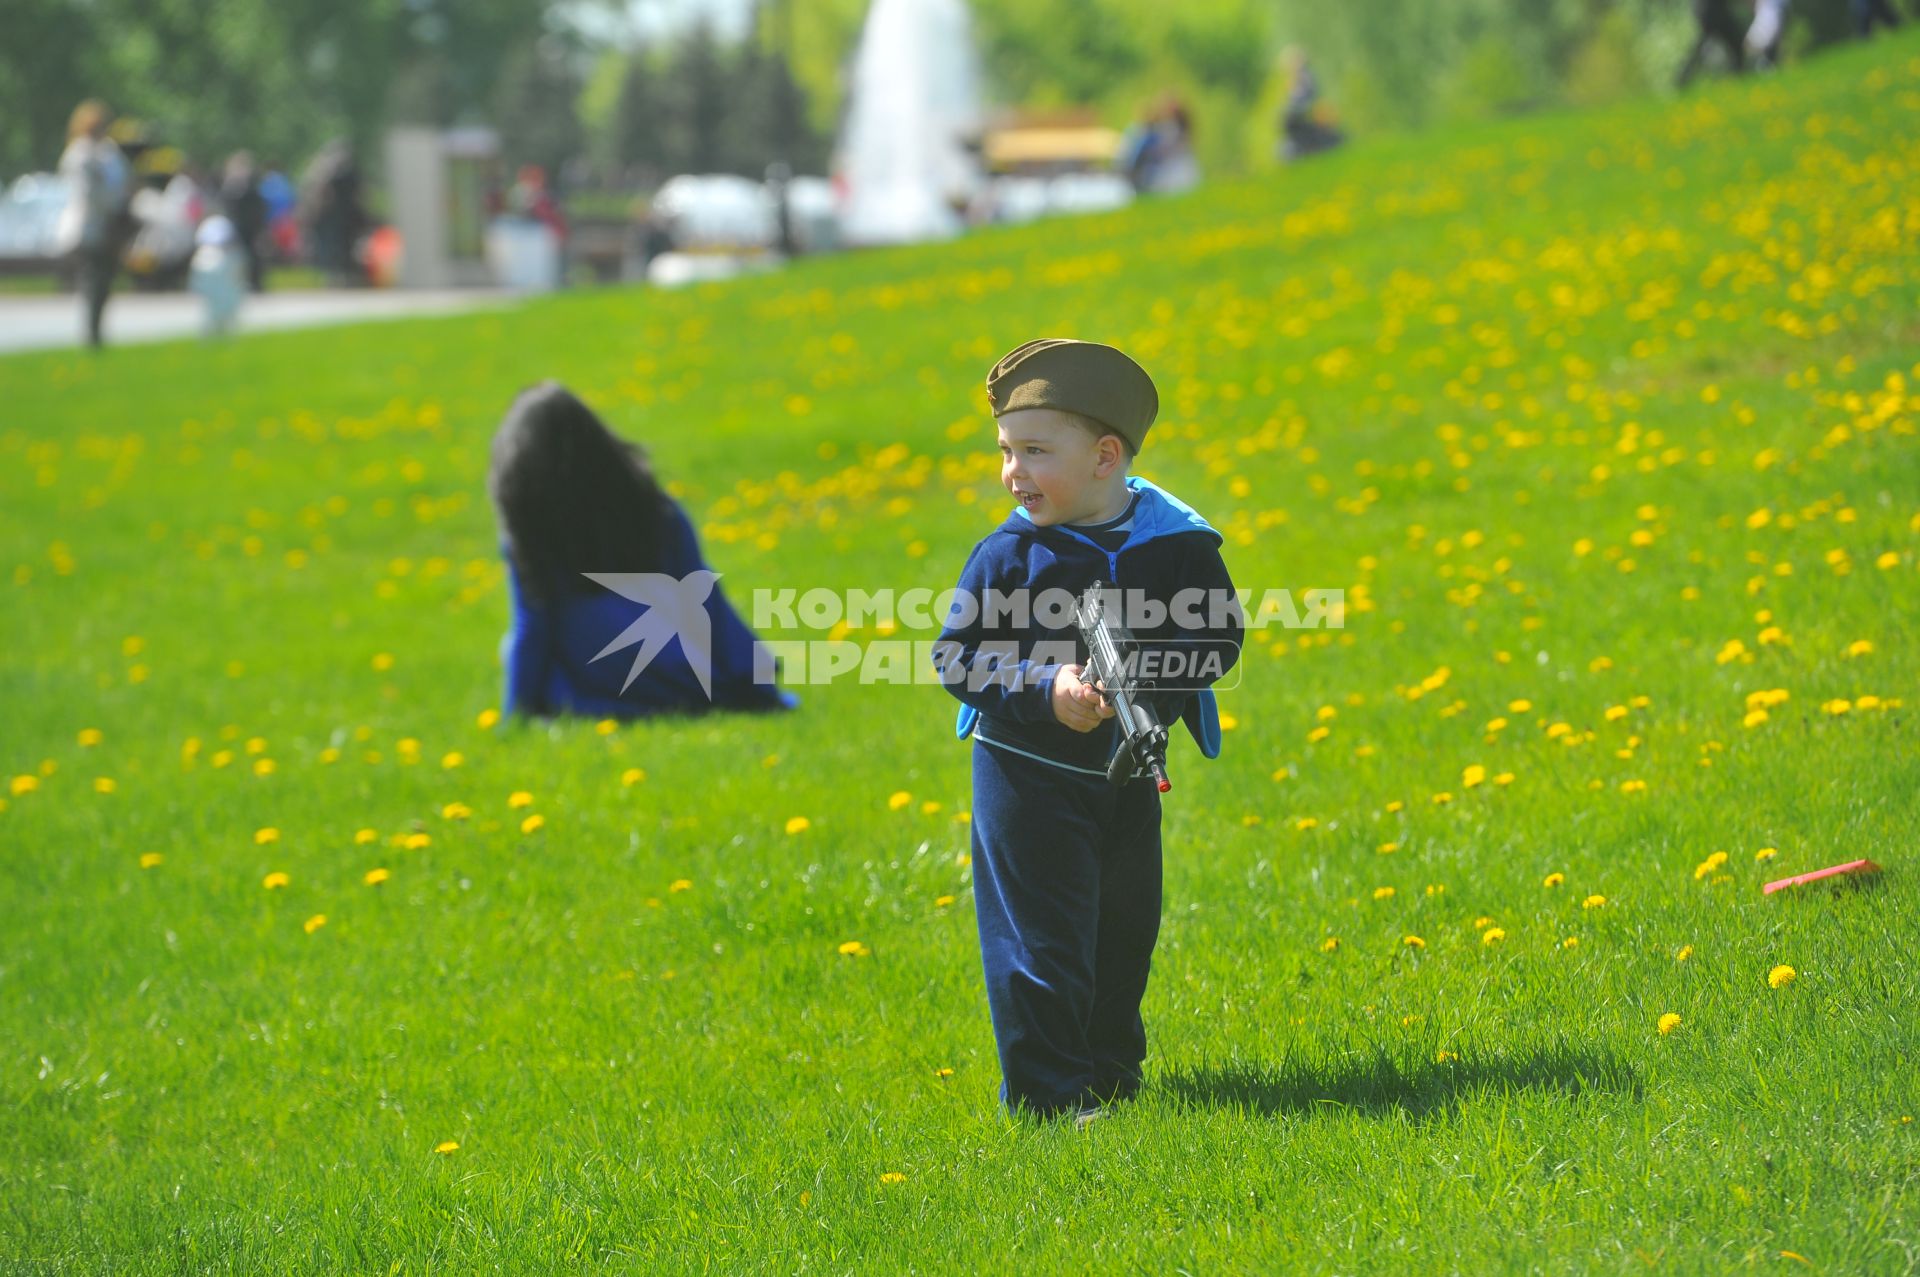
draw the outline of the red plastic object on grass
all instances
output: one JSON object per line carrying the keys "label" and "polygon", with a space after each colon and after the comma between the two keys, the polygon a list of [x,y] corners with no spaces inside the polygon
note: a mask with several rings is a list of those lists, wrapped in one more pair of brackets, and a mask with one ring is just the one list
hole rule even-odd
{"label": "red plastic object on grass", "polygon": [[1880,866],[1871,860],[1861,859],[1770,882],[1764,885],[1764,894],[1770,894],[1779,890],[1808,884],[1827,879],[1853,875],[1872,875],[1880,872]]}

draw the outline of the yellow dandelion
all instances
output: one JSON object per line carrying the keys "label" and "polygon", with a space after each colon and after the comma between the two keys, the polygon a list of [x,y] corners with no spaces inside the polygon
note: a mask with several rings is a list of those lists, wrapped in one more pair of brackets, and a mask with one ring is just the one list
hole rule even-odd
{"label": "yellow dandelion", "polygon": [[1322,943],[1320,947],[1322,952],[1331,953],[1337,951],[1340,946],[1340,939],[1336,936],[1328,936]]}
{"label": "yellow dandelion", "polygon": [[253,764],[254,775],[263,777],[274,774],[278,766],[272,758],[259,758]]}
{"label": "yellow dandelion", "polygon": [[528,816],[520,822],[520,829],[523,834],[531,834],[542,828],[545,823],[544,816],[536,813]]}
{"label": "yellow dandelion", "polygon": [[1403,937],[1403,946],[1415,949],[1424,949],[1426,946],[1424,939],[1417,935],[1407,935]]}
{"label": "yellow dandelion", "polygon": [[254,837],[257,845],[268,845],[280,840],[280,830],[274,827],[265,827],[257,830]]}
{"label": "yellow dandelion", "polygon": [[647,777],[645,770],[640,768],[629,768],[622,773],[621,780],[622,785],[628,787],[645,781]]}
{"label": "yellow dandelion", "polygon": [[1497,927],[1490,927],[1482,935],[1481,940],[1483,945],[1491,946],[1504,940],[1507,934],[1504,929]]}
{"label": "yellow dandelion", "polygon": [[395,658],[389,653],[383,652],[375,655],[371,660],[371,666],[375,671],[384,672],[393,668]]}
{"label": "yellow dandelion", "polygon": [[387,881],[390,877],[390,871],[385,868],[376,868],[366,872],[363,876],[363,882],[368,886],[378,885]]}
{"label": "yellow dandelion", "polygon": [[1309,817],[1300,817],[1294,822],[1296,830],[1301,831],[1306,831],[1311,830],[1317,827],[1319,822],[1317,818]]}
{"label": "yellow dandelion", "polygon": [[1544,888],[1555,888],[1564,884],[1565,880],[1564,874],[1556,871],[1548,874],[1543,881]]}
{"label": "yellow dandelion", "polygon": [[464,755],[455,750],[444,755],[441,762],[444,769],[453,769],[462,766],[464,762]]}
{"label": "yellow dandelion", "polygon": [[693,886],[691,879],[679,878],[670,883],[669,888],[669,893],[674,894],[690,890]]}
{"label": "yellow dandelion", "polygon": [[1577,947],[1580,942],[1579,937],[1575,936],[1569,936],[1563,939],[1562,944],[1563,949],[1571,949]]}
{"label": "yellow dandelion", "polygon": [[148,869],[160,865],[164,858],[160,853],[150,852],[142,854],[139,858],[139,864],[142,869]]}
{"label": "yellow dandelion", "polygon": [[1464,788],[1476,787],[1484,782],[1487,775],[1485,767],[1478,764],[1465,767],[1462,778],[1462,784]]}
{"label": "yellow dandelion", "polygon": [[354,842],[358,845],[370,844],[378,840],[378,834],[376,830],[369,828],[361,828],[354,834]]}
{"label": "yellow dandelion", "polygon": [[13,796],[20,796],[37,791],[41,782],[37,776],[29,775],[17,775],[10,781],[10,791]]}
{"label": "yellow dandelion", "polygon": [[529,791],[515,791],[508,796],[507,804],[510,809],[521,809],[531,806],[535,798]]}
{"label": "yellow dandelion", "polygon": [[619,724],[617,720],[609,718],[598,721],[595,726],[596,733],[603,736],[611,735],[618,730]]}
{"label": "yellow dandelion", "polygon": [[291,879],[287,873],[280,871],[275,871],[267,874],[263,879],[262,884],[263,888],[270,890],[288,887]]}
{"label": "yellow dandelion", "polygon": [[882,1184],[895,1184],[905,1182],[906,1176],[902,1173],[889,1171],[881,1174],[879,1179]]}
{"label": "yellow dandelion", "polygon": [[400,844],[405,850],[422,850],[431,844],[431,836],[423,832],[416,832],[405,835]]}
{"label": "yellow dandelion", "polygon": [[476,718],[476,724],[482,730],[491,730],[500,720],[500,712],[492,707],[480,712]]}
{"label": "yellow dandelion", "polygon": [[95,792],[102,794],[113,794],[117,788],[117,783],[114,779],[107,777],[99,777],[94,780],[93,785]]}
{"label": "yellow dandelion", "polygon": [[458,1150],[461,1147],[457,1141],[448,1140],[435,1145],[434,1153],[442,1155],[450,1154]]}
{"label": "yellow dandelion", "polygon": [[1389,841],[1378,845],[1377,850],[1378,854],[1391,854],[1399,850],[1401,844],[1396,841]]}
{"label": "yellow dandelion", "polygon": [[1517,699],[1510,702],[1508,708],[1509,713],[1516,714],[1524,714],[1530,712],[1533,704],[1527,699]]}
{"label": "yellow dandelion", "polygon": [[1375,889],[1372,894],[1374,900],[1383,900],[1392,898],[1396,893],[1396,889],[1391,886],[1382,886]]}
{"label": "yellow dandelion", "polygon": [[1767,977],[1767,981],[1770,987],[1776,989],[1782,988],[1795,980],[1797,973],[1794,968],[1789,965],[1781,964],[1771,969]]}
{"label": "yellow dandelion", "polygon": [[937,896],[934,902],[936,908],[943,908],[951,905],[955,903],[956,897],[949,894]]}
{"label": "yellow dandelion", "polygon": [[864,943],[858,940],[851,940],[841,943],[836,949],[841,956],[857,957],[869,956],[871,951]]}
{"label": "yellow dandelion", "polygon": [[941,1078],[951,1078],[954,1074],[954,1070],[950,1067],[941,1067],[935,1070],[935,1076]]}
{"label": "yellow dandelion", "polygon": [[1604,907],[1607,903],[1607,899],[1604,895],[1594,894],[1585,898],[1582,902],[1582,909],[1594,909]]}
{"label": "yellow dandelion", "polygon": [[811,821],[806,816],[793,816],[787,820],[784,827],[787,834],[796,835],[810,829]]}
{"label": "yellow dandelion", "polygon": [[326,925],[327,919],[324,914],[316,914],[306,920],[303,926],[306,933],[310,935]]}
{"label": "yellow dandelion", "polygon": [[103,739],[103,733],[98,728],[86,728],[79,731],[76,742],[82,747],[91,747],[99,745]]}
{"label": "yellow dandelion", "polygon": [[1690,959],[1694,951],[1693,946],[1689,944],[1681,947],[1675,954],[1675,960],[1678,962],[1684,962]]}
{"label": "yellow dandelion", "polygon": [[1402,800],[1391,800],[1385,806],[1385,811],[1390,814],[1398,813],[1403,810],[1405,805]]}
{"label": "yellow dandelion", "polygon": [[1515,774],[1511,772],[1503,772],[1494,776],[1493,780],[1496,786],[1509,786],[1515,779]]}
{"label": "yellow dandelion", "polygon": [[1433,794],[1431,800],[1434,805],[1445,805],[1451,803],[1453,796],[1450,792],[1444,791]]}
{"label": "yellow dandelion", "polygon": [[1437,1051],[1434,1058],[1436,1064],[1440,1063],[1457,1062],[1459,1058],[1458,1053],[1442,1049]]}
{"label": "yellow dandelion", "polygon": [[1777,854],[1777,849],[1772,847],[1765,847],[1757,850],[1754,854],[1754,861],[1759,862],[1774,858]]}
{"label": "yellow dandelion", "polygon": [[444,819],[451,820],[467,820],[471,814],[471,810],[466,804],[456,801],[444,805],[441,813]]}
{"label": "yellow dandelion", "polygon": [[1663,1036],[1670,1034],[1681,1026],[1682,1018],[1678,1013],[1668,1012],[1659,1016],[1657,1023],[1658,1032]]}

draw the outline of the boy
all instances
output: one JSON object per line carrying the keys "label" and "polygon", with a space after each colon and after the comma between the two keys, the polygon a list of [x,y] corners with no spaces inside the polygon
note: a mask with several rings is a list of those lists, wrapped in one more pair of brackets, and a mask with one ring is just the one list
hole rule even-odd
{"label": "boy", "polygon": [[[1047,1115],[1072,1112],[1083,1122],[1138,1090],[1146,1047],[1140,1007],[1159,924],[1161,900],[1160,794],[1143,774],[1115,787],[1105,773],[1119,743],[1113,708],[1081,677],[1086,657],[1069,607],[1046,607],[1046,598],[1072,600],[1097,581],[1120,587],[1125,621],[1145,650],[1210,654],[1214,666],[1202,680],[1162,686],[1148,697],[1165,724],[1183,716],[1209,756],[1218,750],[1218,726],[1206,686],[1238,658],[1242,620],[1215,533],[1199,515],[1149,482],[1126,473],[1157,413],[1157,393],[1146,371],[1116,348],[1087,342],[1043,338],[1020,346],[994,365],[986,383],[998,430],[1003,484],[1019,503],[1004,523],[975,547],[960,577],[958,598],[935,648],[935,663],[949,690],[962,701],[960,735],[974,734],[972,840],[976,903],[984,970],[1007,1107]],[[1161,606],[1162,616],[1135,616],[1136,598]],[[1170,607],[1177,594],[1198,607]]]}

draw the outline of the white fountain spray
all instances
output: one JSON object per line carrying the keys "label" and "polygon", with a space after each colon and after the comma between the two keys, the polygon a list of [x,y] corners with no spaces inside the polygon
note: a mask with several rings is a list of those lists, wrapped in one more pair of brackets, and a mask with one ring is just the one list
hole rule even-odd
{"label": "white fountain spray", "polygon": [[953,236],[963,227],[953,204],[970,199],[980,181],[978,163],[965,144],[981,127],[977,68],[965,0],[873,0],[864,26],[849,85],[849,106],[840,143],[839,168],[843,187],[842,236],[851,244],[903,243]]}

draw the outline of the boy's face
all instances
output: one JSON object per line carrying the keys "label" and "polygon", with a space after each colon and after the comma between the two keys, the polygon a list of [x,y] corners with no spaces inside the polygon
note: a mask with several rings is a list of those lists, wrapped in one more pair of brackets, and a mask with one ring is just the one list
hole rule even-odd
{"label": "boy's face", "polygon": [[1050,408],[1027,408],[1011,411],[997,418],[999,446],[1002,458],[1001,481],[1037,526],[1090,521],[1110,512],[1115,480],[1124,477],[1125,445],[1116,435],[1097,435],[1072,417]]}

